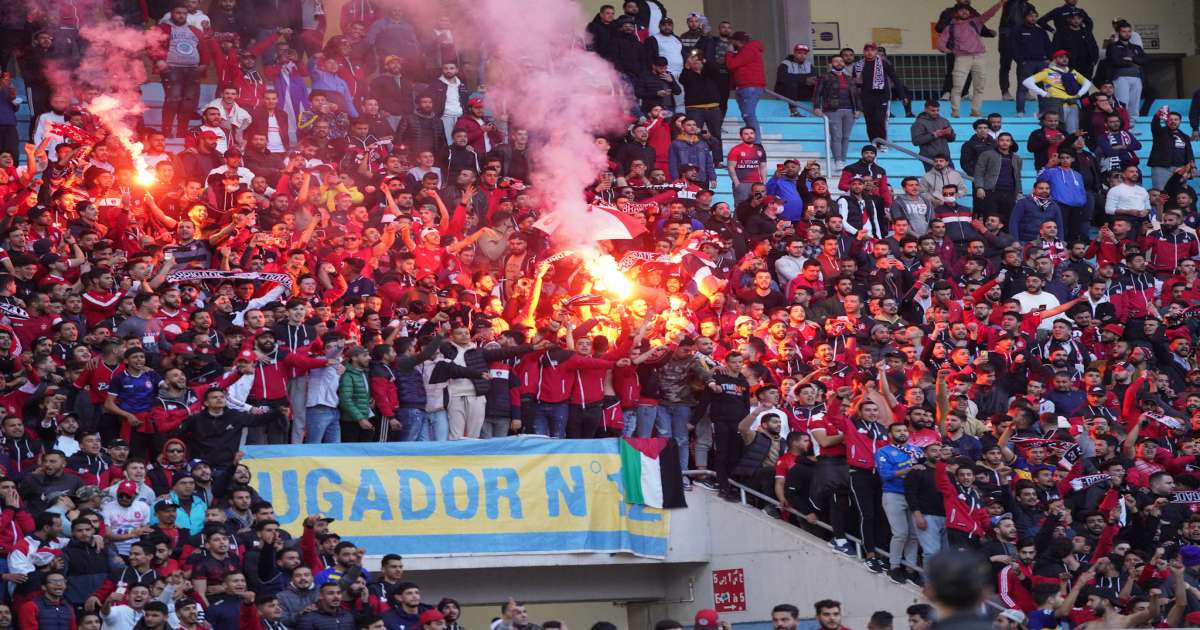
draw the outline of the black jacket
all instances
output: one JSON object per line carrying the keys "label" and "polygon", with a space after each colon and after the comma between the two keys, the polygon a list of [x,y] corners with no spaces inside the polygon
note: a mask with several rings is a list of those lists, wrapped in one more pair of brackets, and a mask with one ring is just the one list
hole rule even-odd
{"label": "black jacket", "polygon": [[406,145],[410,154],[415,156],[423,151],[431,151],[436,158],[444,155],[448,144],[441,118],[437,115],[425,115],[415,112],[402,120],[398,134],[402,143]]}
{"label": "black jacket", "polygon": [[[444,113],[449,86],[444,82],[439,79],[434,79],[431,83],[430,90],[432,94],[434,103],[434,112],[439,119]],[[465,112],[469,98],[469,91],[465,83],[461,79],[457,88],[459,100]]]}
{"label": "black jacket", "polygon": [[378,99],[381,109],[391,115],[407,117],[414,111],[415,101],[412,83],[402,76],[398,78],[394,75],[384,73],[377,76],[372,79],[369,86],[369,94]]}
{"label": "black jacket", "polygon": [[615,22],[608,24],[603,24],[598,13],[588,24],[586,30],[591,39],[588,46],[588,50],[596,53],[603,58],[608,58],[612,40],[615,34],[614,26]]}
{"label": "black jacket", "polygon": [[941,494],[936,486],[935,470],[928,462],[925,470],[915,470],[906,475],[904,481],[904,492],[908,507],[910,511],[919,511],[926,516],[945,516],[945,509]]}
{"label": "black jacket", "polygon": [[[1190,138],[1181,128],[1171,131],[1162,120],[1160,116],[1156,115],[1152,118],[1151,125],[1153,137],[1153,143],[1147,164],[1152,167],[1175,168],[1193,161],[1194,157]],[[1182,163],[1174,159],[1175,150],[1177,145],[1182,145],[1184,153]]]}
{"label": "black jacket", "polygon": [[1070,56],[1070,68],[1090,78],[1099,58],[1099,48],[1094,35],[1090,29],[1086,28],[1075,31],[1068,28],[1057,30],[1052,40],[1052,49],[1057,50],[1067,50]]}
{"label": "black jacket", "polygon": [[619,72],[630,77],[637,77],[649,71],[649,65],[646,58],[645,48],[635,35],[616,32],[611,41],[606,58],[614,65]]}
{"label": "black jacket", "polygon": [[653,168],[656,160],[656,152],[654,148],[648,144],[641,144],[634,141],[628,141],[618,147],[615,156],[615,160],[623,174],[628,173],[630,168],[630,164],[635,160],[641,160],[646,166],[648,170]]}
{"label": "black jacket", "polygon": [[454,364],[454,359],[458,356],[459,348],[451,342],[441,343],[441,353],[447,359],[437,364],[430,379],[431,384],[441,383],[453,378],[471,378],[477,395],[486,395],[490,388],[490,381],[481,376],[488,368],[489,363],[525,354],[533,350],[533,346],[528,344],[504,348],[470,348],[465,351],[464,361],[465,367]]}
{"label": "black jacket", "polygon": [[995,146],[995,141],[989,136],[982,140],[977,136],[972,135],[962,146],[960,153],[960,171],[964,176],[973,177],[976,164],[980,155],[989,150]]}

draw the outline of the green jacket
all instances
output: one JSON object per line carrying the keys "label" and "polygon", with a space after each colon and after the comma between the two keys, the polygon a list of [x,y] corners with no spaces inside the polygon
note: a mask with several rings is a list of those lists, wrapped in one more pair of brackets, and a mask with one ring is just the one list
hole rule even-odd
{"label": "green jacket", "polygon": [[355,422],[372,417],[370,390],[367,372],[348,366],[340,378],[338,391],[339,397],[339,405],[343,421]]}

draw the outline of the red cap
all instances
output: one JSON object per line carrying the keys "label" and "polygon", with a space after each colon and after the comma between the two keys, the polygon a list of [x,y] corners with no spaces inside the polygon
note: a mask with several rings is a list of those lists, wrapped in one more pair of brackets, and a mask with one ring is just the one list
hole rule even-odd
{"label": "red cap", "polygon": [[1070,53],[1066,50],[1061,49],[1054,52],[1052,56],[1052,59],[1062,56],[1070,57]]}
{"label": "red cap", "polygon": [[194,354],[195,350],[190,344],[179,342],[181,343],[175,343],[171,346],[170,351],[172,354],[183,355]]}
{"label": "red cap", "polygon": [[1124,332],[1124,327],[1119,324],[1108,324],[1103,326],[1101,330],[1104,332],[1109,332],[1113,334],[1118,337],[1122,336]]}
{"label": "red cap", "polygon": [[256,360],[256,355],[253,351],[249,350],[242,350],[237,356],[236,361],[248,361],[252,362]]}
{"label": "red cap", "polygon": [[718,613],[713,609],[702,609],[696,613],[694,621],[695,628],[714,628],[718,625],[719,617]]}
{"label": "red cap", "polygon": [[473,97],[468,100],[468,106],[474,107],[475,106],[484,106],[484,100],[479,97]]}
{"label": "red cap", "polygon": [[199,138],[206,140],[211,140],[215,141],[221,138],[214,132],[206,130],[199,134]]}
{"label": "red cap", "polygon": [[419,619],[419,623],[422,625],[428,624],[436,621],[445,619],[443,613],[436,609],[431,608],[421,613]]}
{"label": "red cap", "polygon": [[124,495],[134,497],[136,497],[138,493],[138,488],[137,483],[131,480],[126,480],[118,484],[116,495]]}
{"label": "red cap", "polygon": [[863,47],[863,51],[870,49],[877,49],[878,47],[876,43],[874,42],[867,42]]}

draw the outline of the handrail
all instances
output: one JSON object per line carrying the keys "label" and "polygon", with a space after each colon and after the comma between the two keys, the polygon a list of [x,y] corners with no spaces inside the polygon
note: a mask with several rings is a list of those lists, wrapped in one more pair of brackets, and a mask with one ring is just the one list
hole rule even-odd
{"label": "handrail", "polygon": [[[739,491],[741,504],[747,504],[746,498],[748,494],[764,501],[780,510],[791,514],[807,522],[806,516],[789,506],[784,508],[779,501],[773,497],[768,496],[734,480],[730,479],[728,483]],[[854,543],[861,559],[864,553],[864,547],[861,540],[847,533],[846,538]],[[984,603],[998,612],[1007,608],[989,598]],[[901,560],[902,565],[910,568],[924,576],[925,571],[922,567],[918,567]],[[828,531],[833,532],[832,526],[818,519],[814,524]],[[876,553],[882,557],[890,560],[890,553],[877,548]]]}
{"label": "handrail", "polygon": [[[821,118],[824,130],[825,160],[823,171],[827,174],[832,173],[833,167],[830,138],[830,129],[828,119],[824,116],[818,116],[813,108],[806,104],[784,96],[773,90],[764,87],[764,92],[786,102],[791,106],[804,111],[813,117]],[[763,141],[760,137],[759,142]]]}
{"label": "handrail", "polygon": [[933,165],[933,160],[925,156],[919,154],[906,147],[903,147],[883,138],[876,138],[871,141],[877,145],[883,145],[915,158],[929,165]]}

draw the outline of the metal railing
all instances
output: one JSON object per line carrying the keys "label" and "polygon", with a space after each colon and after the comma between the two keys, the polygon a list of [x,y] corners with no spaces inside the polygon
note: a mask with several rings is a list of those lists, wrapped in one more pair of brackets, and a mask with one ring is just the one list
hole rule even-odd
{"label": "metal railing", "polygon": [[[784,507],[776,498],[768,496],[732,479],[727,482],[738,491],[740,503],[751,507],[747,499],[748,496],[753,496],[783,512],[793,515],[805,523],[809,523],[805,515],[791,507]],[[845,537],[855,544],[857,554],[860,559],[865,558],[864,546],[861,540],[847,533]],[[996,612],[1006,610],[1005,606],[991,598],[985,601],[986,606]],[[924,579],[925,573],[924,569],[902,560],[900,564],[917,572]],[[817,520],[810,523],[830,532],[834,530],[830,524]],[[874,552],[881,557],[890,561],[890,554],[885,551],[878,549]]]}
{"label": "metal railing", "polygon": [[830,139],[830,129],[827,117],[817,115],[812,107],[807,104],[784,96],[773,90],[764,88],[764,92],[788,103],[789,105],[806,113],[811,117],[819,118],[822,122],[823,126],[824,153],[825,155],[823,171],[827,175],[832,173],[833,166]]}
{"label": "metal railing", "polygon": [[875,138],[871,142],[877,146],[883,145],[919,160],[927,164],[932,165],[933,161],[932,159],[913,151],[909,148],[898,145],[888,140],[881,138]]}

